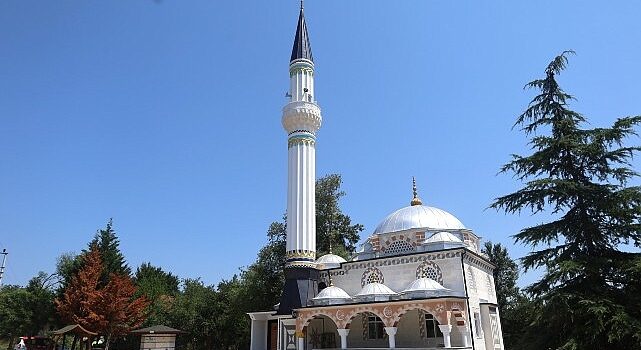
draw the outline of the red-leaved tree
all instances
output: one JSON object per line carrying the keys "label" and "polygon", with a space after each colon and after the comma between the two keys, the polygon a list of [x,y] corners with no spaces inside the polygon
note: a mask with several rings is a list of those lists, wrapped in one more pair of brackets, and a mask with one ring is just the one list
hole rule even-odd
{"label": "red-leaved tree", "polygon": [[61,298],[55,301],[58,312],[64,321],[80,325],[86,329],[100,334],[105,337],[105,350],[109,350],[110,343],[113,338],[125,335],[131,330],[141,325],[146,318],[145,311],[148,305],[147,299],[143,296],[134,299],[136,288],[130,277],[126,275],[111,274],[106,285],[102,286],[100,282],[103,266],[101,255],[95,244],[84,257],[84,266],[72,280]]}

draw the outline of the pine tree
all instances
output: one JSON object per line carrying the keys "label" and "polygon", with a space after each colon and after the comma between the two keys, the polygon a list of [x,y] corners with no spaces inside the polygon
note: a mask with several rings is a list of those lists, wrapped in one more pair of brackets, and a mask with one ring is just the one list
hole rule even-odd
{"label": "pine tree", "polygon": [[113,220],[109,219],[105,228],[98,231],[95,235],[93,240],[89,244],[89,248],[95,245],[97,246],[102,258],[104,269],[101,279],[101,281],[106,282],[110,274],[126,275],[131,276],[131,269],[127,264],[123,254],[120,250],[120,242],[113,228]]}
{"label": "pine tree", "polygon": [[641,245],[641,188],[627,184],[638,175],[631,167],[630,161],[639,148],[624,146],[624,141],[635,134],[634,127],[641,122],[641,116],[618,118],[610,128],[583,128],[588,123],[584,116],[570,109],[568,103],[574,98],[561,89],[555,78],[566,67],[568,52],[564,52],[553,60],[546,69],[544,78],[532,81],[525,86],[541,91],[515,122],[530,138],[532,154],[528,156],[514,155],[512,160],[502,167],[502,172],[513,172],[516,178],[525,182],[524,187],[516,192],[497,198],[491,206],[514,214],[527,209],[535,214],[546,212],[553,217],[552,221],[522,229],[515,237],[516,241],[532,246],[533,251],[522,259],[525,269],[544,268],[543,277],[526,289],[534,297],[537,307],[522,348],[539,349],[641,349],[641,296],[640,290],[641,253],[623,251],[621,245],[626,244]]}

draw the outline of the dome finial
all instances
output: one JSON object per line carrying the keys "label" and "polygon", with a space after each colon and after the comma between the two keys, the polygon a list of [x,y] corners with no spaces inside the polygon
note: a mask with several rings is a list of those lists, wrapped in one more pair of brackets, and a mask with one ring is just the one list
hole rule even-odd
{"label": "dome finial", "polygon": [[412,179],[413,183],[413,198],[411,201],[411,205],[414,206],[421,205],[423,204],[421,200],[418,196],[415,178],[413,175]]}

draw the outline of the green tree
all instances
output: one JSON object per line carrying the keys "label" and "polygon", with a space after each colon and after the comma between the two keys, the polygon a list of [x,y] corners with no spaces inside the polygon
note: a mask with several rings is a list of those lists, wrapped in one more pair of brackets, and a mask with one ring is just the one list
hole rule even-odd
{"label": "green tree", "polygon": [[364,229],[363,225],[352,223],[351,218],[342,212],[339,204],[341,199],[347,194],[341,189],[342,181],[341,175],[337,174],[330,174],[316,180],[316,220],[317,242],[317,254],[322,255],[329,252],[331,243],[333,253],[340,255],[347,259],[355,250],[355,245],[360,239],[359,233]]}
{"label": "green tree", "polygon": [[[104,266],[104,270],[101,279],[103,283],[107,282],[110,274],[123,275],[131,276],[131,269],[127,264],[124,256],[120,250],[120,242],[113,228],[113,220],[109,219],[105,228],[97,231],[93,239],[88,245],[88,247],[97,246],[102,258]],[[86,253],[88,249],[83,252]]]}
{"label": "green tree", "polygon": [[30,280],[26,287],[14,286],[5,286],[0,289],[0,339],[7,339],[9,344],[8,348],[11,349],[17,338],[17,337],[27,335],[37,335],[42,334],[46,325],[53,322],[55,313],[53,302],[54,298],[54,293],[51,287],[52,276],[40,271],[39,274]]}
{"label": "green tree", "polygon": [[56,321],[56,313],[54,304],[55,294],[55,287],[58,283],[58,276],[55,274],[48,274],[41,271],[29,281],[25,289],[30,294],[29,303],[29,309],[31,310],[30,327],[29,334],[39,334],[46,330],[43,327]]}
{"label": "green tree", "polygon": [[217,327],[221,329],[220,336],[217,342],[216,348],[230,350],[249,349],[250,345],[250,321],[247,316],[247,312],[256,311],[248,308],[248,303],[253,297],[255,291],[248,288],[238,276],[234,276],[231,280],[223,280],[217,287],[217,301],[220,311],[217,318]]}
{"label": "green tree", "polygon": [[29,304],[30,294],[26,289],[19,286],[3,286],[0,290],[0,338],[8,340],[8,345],[7,349],[11,350],[17,338],[18,337],[29,333],[30,325],[29,321],[33,315]]}
{"label": "green tree", "polygon": [[124,256],[120,250],[120,242],[113,228],[113,220],[109,219],[105,228],[97,231],[93,238],[87,245],[87,249],[84,249],[79,255],[72,252],[64,253],[58,257],[56,268],[56,273],[60,276],[61,284],[58,294],[61,295],[68,284],[83,266],[83,259],[88,253],[92,246],[97,246],[100,253],[103,258],[104,269],[101,278],[101,285],[106,285],[109,279],[110,274],[123,275],[131,276],[131,269],[127,264]]}
{"label": "green tree", "polygon": [[82,259],[76,254],[72,252],[62,253],[57,259],[56,266],[56,274],[59,276],[60,282],[58,293],[61,294],[72,279],[74,275],[76,275],[82,266]]}
{"label": "green tree", "polygon": [[526,289],[535,298],[536,312],[526,334],[528,340],[523,349],[641,349],[641,299],[639,273],[641,262],[641,253],[621,250],[621,245],[630,243],[637,247],[641,246],[641,188],[627,185],[637,174],[630,166],[630,161],[639,148],[624,146],[624,140],[635,134],[634,127],[641,122],[641,116],[618,118],[610,128],[586,128],[586,117],[568,108],[573,97],[561,89],[555,78],[566,67],[568,51],[553,59],[546,69],[544,78],[532,81],[525,86],[539,91],[523,114],[515,122],[529,137],[533,154],[526,156],[514,155],[512,160],[501,168],[503,172],[513,172],[515,177],[525,182],[524,187],[516,192],[497,198],[491,206],[513,214],[527,209],[535,214],[546,212],[552,217],[551,221],[523,229],[514,236],[517,241],[531,246],[534,250],[522,259],[525,269],[541,268],[545,270],[541,278]]}
{"label": "green tree", "polygon": [[144,325],[148,326],[167,323],[167,314],[172,307],[172,305],[179,293],[179,287],[180,281],[178,277],[169,272],[164,271],[162,268],[154,266],[149,263],[144,263],[138,267],[134,276],[134,282],[137,287],[137,296],[144,295],[150,302],[147,312],[148,317]]}
{"label": "green tree", "polygon": [[519,276],[519,269],[517,263],[510,257],[506,248],[499,243],[495,244],[487,240],[482,247],[482,253],[486,254],[491,262],[495,265],[494,274],[494,279],[496,287],[497,301],[500,310],[504,310],[517,299],[520,291],[517,285],[517,281]]}
{"label": "green tree", "polygon": [[252,294],[245,302],[247,312],[258,310],[272,310],[274,305],[277,304],[284,285],[284,273],[283,271],[285,259],[285,224],[280,222],[275,222],[270,225],[268,231],[269,243],[260,249],[256,261],[241,272],[241,277],[244,289]]}
{"label": "green tree", "polygon": [[186,337],[188,348],[193,350],[210,349],[216,348],[216,339],[223,330],[218,328],[216,324],[217,318],[220,312],[219,304],[217,301],[217,294],[214,287],[206,286],[198,279],[185,279],[183,281],[182,291],[176,299],[175,303],[168,316],[170,326],[178,328],[188,333]]}

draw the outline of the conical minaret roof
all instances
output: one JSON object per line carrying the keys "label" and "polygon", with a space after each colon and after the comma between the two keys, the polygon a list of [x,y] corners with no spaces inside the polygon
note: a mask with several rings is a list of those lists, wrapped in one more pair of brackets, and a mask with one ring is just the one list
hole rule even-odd
{"label": "conical minaret roof", "polygon": [[313,57],[306,24],[303,7],[301,1],[301,6],[297,28],[291,56],[290,62],[294,61],[298,59],[305,59],[313,62]]}

